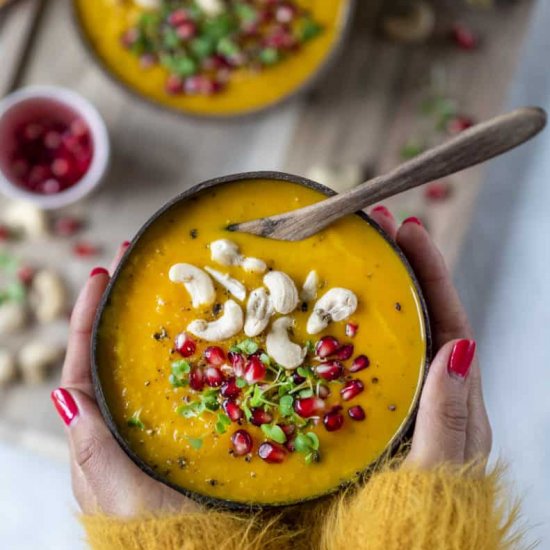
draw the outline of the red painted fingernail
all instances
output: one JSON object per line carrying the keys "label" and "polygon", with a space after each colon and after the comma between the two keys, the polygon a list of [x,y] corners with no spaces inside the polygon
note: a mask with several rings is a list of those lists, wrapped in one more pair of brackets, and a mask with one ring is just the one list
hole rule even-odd
{"label": "red painted fingernail", "polygon": [[127,240],[122,243],[122,247],[126,248],[130,246],[131,242]]}
{"label": "red painted fingernail", "polygon": [[414,216],[413,216],[406,218],[403,222],[403,224],[409,223],[413,223],[418,225],[422,227],[423,225],[423,224],[420,219]]}
{"label": "red painted fingernail", "polygon": [[448,372],[461,378],[467,378],[472,363],[476,348],[476,341],[464,339],[456,342],[452,350],[448,365]]}
{"label": "red painted fingernail", "polygon": [[382,205],[377,205],[379,206],[374,207],[372,211],[375,212],[380,213],[385,216],[393,219],[393,216],[391,212],[386,207]]}
{"label": "red painted fingernail", "polygon": [[102,267],[94,267],[90,273],[90,277],[93,277],[97,275],[103,274],[107,275],[109,274],[107,270],[108,269],[106,269]]}
{"label": "red painted fingernail", "polygon": [[51,393],[51,398],[58,413],[61,418],[66,425],[70,426],[71,424],[79,414],[78,408],[71,394],[63,388],[58,388]]}

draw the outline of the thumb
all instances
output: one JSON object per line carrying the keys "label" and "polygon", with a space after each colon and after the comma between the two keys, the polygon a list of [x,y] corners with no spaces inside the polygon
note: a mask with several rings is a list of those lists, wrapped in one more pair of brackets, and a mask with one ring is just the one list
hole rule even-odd
{"label": "thumb", "polygon": [[441,348],[432,362],[421,397],[413,438],[411,450],[405,463],[422,468],[431,468],[444,462],[463,464],[465,459],[468,419],[468,400],[470,384],[468,376],[475,352],[475,341],[462,339],[449,342]]}
{"label": "thumb", "polygon": [[140,471],[127,457],[114,438],[106,425],[94,400],[85,393],[75,389],[60,388],[52,392],[52,399],[57,410],[67,427],[71,457],[71,468],[73,475],[73,486],[77,499],[84,510],[88,510],[99,502],[104,511],[119,507],[116,487],[131,487]]}

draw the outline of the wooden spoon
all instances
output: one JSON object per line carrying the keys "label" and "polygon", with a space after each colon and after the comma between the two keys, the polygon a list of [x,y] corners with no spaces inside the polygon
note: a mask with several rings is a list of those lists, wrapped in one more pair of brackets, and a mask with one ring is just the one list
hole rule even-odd
{"label": "wooden spoon", "polygon": [[318,232],[336,220],[382,200],[407,190],[452,174],[501,154],[525,142],[543,129],[546,123],[546,114],[543,109],[536,107],[524,107],[473,126],[442,144],[429,150],[402,164],[388,173],[374,178],[344,193],[336,195],[309,206],[285,213],[265,218],[229,225],[228,230],[248,233],[279,240],[296,241],[304,239]]}

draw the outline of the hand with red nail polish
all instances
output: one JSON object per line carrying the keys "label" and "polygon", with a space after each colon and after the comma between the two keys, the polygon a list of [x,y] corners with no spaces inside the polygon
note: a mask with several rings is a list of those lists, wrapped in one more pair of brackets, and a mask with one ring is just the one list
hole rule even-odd
{"label": "hand with red nail polish", "polygon": [[[71,455],[71,469],[74,494],[84,514],[92,514],[100,511],[113,517],[131,517],[146,513],[198,511],[200,506],[184,496],[144,474],[127,456],[115,440],[105,423],[96,404],[91,379],[90,339],[94,317],[103,294],[109,282],[109,274],[106,269],[99,267],[93,270],[73,309],[68,347],[60,387],[51,394],[53,404],[67,430]],[[123,242],[110,269],[114,270],[127,247],[127,244]]]}
{"label": "hand with red nail polish", "polygon": [[411,448],[405,464],[423,468],[432,468],[447,462],[462,464],[475,461],[484,466],[491,449],[492,440],[491,429],[483,399],[480,368],[475,356],[476,346],[468,320],[443,259],[421,222],[415,217],[406,219],[400,227],[395,229],[395,240],[405,254],[415,272],[426,299],[432,325],[432,336],[435,355],[430,367],[421,397]]}

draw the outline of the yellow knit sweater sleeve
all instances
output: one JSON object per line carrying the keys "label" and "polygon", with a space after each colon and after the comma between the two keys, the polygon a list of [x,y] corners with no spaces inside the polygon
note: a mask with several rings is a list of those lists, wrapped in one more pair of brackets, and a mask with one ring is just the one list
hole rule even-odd
{"label": "yellow knit sweater sleeve", "polygon": [[387,470],[374,475],[366,486],[327,502],[289,510],[282,515],[244,516],[212,511],[164,517],[147,517],[131,520],[120,520],[98,515],[82,517],[88,540],[93,550],[115,550],[130,549],[151,550],[194,549],[251,550],[307,549],[332,550],[430,550],[434,549],[455,550],[505,550],[519,548],[519,537],[512,532],[518,509],[509,509],[502,502],[498,471],[477,479],[443,468],[436,471]]}

